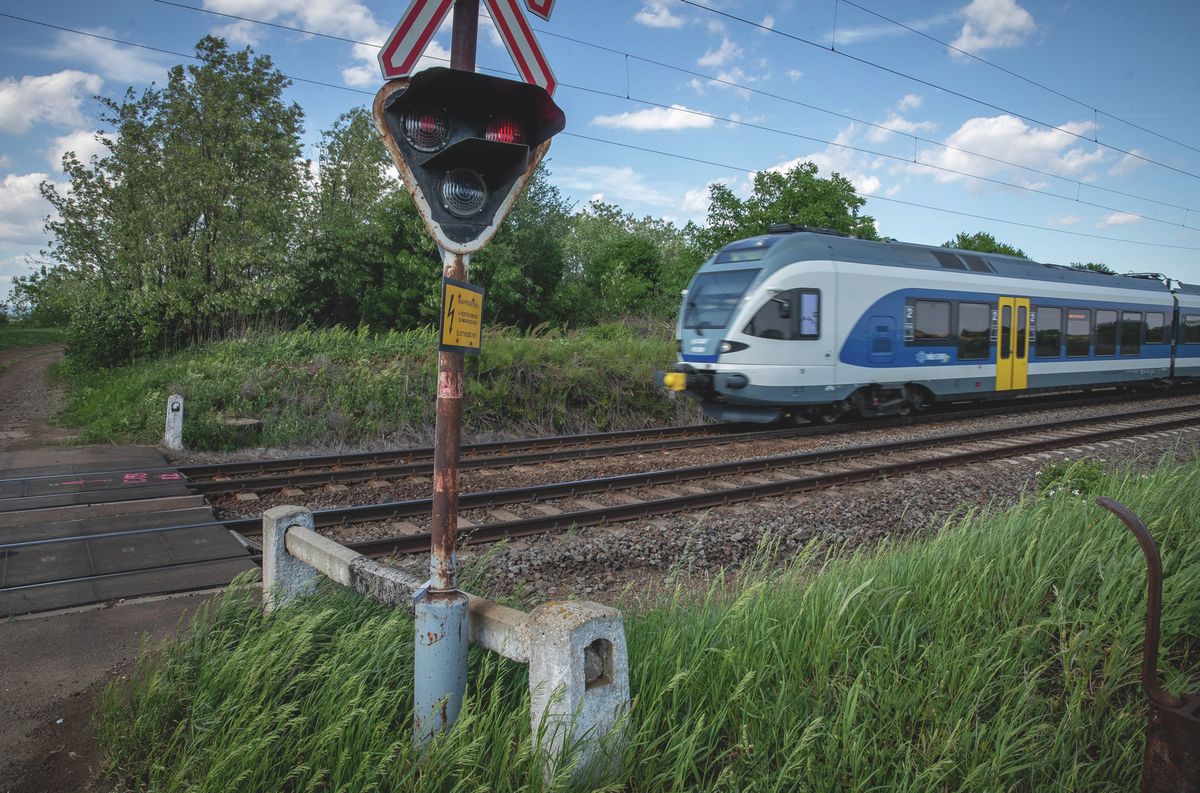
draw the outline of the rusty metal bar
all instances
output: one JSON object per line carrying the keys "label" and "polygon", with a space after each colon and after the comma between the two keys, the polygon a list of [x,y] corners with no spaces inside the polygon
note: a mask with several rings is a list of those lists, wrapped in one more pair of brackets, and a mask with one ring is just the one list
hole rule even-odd
{"label": "rusty metal bar", "polygon": [[478,21],[479,15],[479,0],[454,0],[451,57],[451,68],[467,71],[475,71]]}
{"label": "rusty metal bar", "polygon": [[1158,685],[1157,662],[1160,639],[1162,584],[1163,577],[1161,559],[1157,545],[1145,524],[1127,506],[1107,497],[1097,497],[1097,503],[1118,517],[1136,537],[1146,559],[1148,570],[1146,627],[1143,647],[1142,684],[1148,696],[1154,701],[1167,707],[1177,707],[1183,704],[1183,700],[1169,694]]}

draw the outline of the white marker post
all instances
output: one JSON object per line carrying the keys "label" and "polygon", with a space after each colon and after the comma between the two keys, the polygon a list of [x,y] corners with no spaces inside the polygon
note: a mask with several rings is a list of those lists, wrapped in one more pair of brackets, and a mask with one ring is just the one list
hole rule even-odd
{"label": "white marker post", "polygon": [[170,396],[167,402],[165,428],[163,443],[165,447],[173,451],[184,451],[182,434],[183,430],[183,397],[177,394]]}

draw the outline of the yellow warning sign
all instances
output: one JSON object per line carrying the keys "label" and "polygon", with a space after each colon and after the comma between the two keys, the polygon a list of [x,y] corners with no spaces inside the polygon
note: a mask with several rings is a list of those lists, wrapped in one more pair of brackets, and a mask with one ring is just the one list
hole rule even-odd
{"label": "yellow warning sign", "polygon": [[447,278],[443,278],[443,293],[440,350],[459,350],[470,354],[479,352],[482,339],[482,315],[484,291],[481,287]]}

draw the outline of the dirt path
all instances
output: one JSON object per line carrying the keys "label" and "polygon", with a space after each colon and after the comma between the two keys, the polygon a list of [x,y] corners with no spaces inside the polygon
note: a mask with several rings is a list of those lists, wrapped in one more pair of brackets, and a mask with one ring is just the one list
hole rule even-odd
{"label": "dirt path", "polygon": [[71,440],[76,436],[66,430],[49,426],[48,421],[61,407],[63,396],[61,390],[48,382],[48,369],[63,356],[63,345],[48,346],[0,351],[0,451],[12,451],[36,448]]}

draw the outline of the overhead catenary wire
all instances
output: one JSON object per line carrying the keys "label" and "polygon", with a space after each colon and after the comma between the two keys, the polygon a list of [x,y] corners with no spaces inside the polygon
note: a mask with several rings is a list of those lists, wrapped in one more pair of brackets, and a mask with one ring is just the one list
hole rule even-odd
{"label": "overhead catenary wire", "polygon": [[[624,94],[561,82],[561,87],[652,105],[656,107],[705,116],[736,125],[749,126],[748,122],[721,117],[688,108],[649,102],[631,95],[628,61],[632,59],[690,76],[776,100],[911,139],[915,142],[926,144],[1065,182],[1076,187],[1077,195],[1075,202],[1112,212],[1121,212],[1146,220],[1187,228],[1186,220],[1188,212],[1200,212],[1194,208],[1074,179],[1060,174],[938,141],[906,131],[716,76],[570,36],[536,28],[537,33],[622,57],[625,63],[626,89]],[[1085,186],[1091,189],[1179,210],[1185,213],[1182,222],[1167,220],[1081,200],[1079,191]],[[382,42],[371,42],[194,6],[172,0],[153,0],[159,4],[341,42],[381,48]],[[1022,190],[1030,190],[1027,186],[976,175],[920,161],[915,150],[913,158],[900,157],[852,147],[838,142],[808,136],[808,140],[950,172]],[[499,74],[515,74],[501,69],[486,69]],[[1051,192],[1034,190],[1049,195],[1070,199]],[[426,56],[436,60],[446,60],[433,56]],[[785,134],[773,128],[760,127]]]}
{"label": "overhead catenary wire", "polygon": [[1191,145],[1101,109],[1085,101],[1072,96],[1041,82],[942,40],[882,14],[851,0],[835,0],[835,4],[843,2],[864,12],[949,49],[975,61],[1090,110],[1096,115],[1102,115],[1145,133],[1187,149],[1200,153],[1200,148]]}
{"label": "overhead catenary wire", "polygon": [[[991,217],[868,193],[866,198],[944,213],[1055,233],[1121,243],[1200,252],[1200,247],[1151,242],[1086,233]],[[203,60],[196,55],[139,43],[0,12],[1,17],[132,47],[144,49],[190,60]],[[562,132],[560,135],[692,162],[753,174],[764,169],[739,166],[691,157],[674,153],[576,133]],[[312,79],[283,74],[286,79],[367,96],[374,96],[374,92]],[[510,75],[515,74],[510,70],[479,67],[485,71]],[[623,99],[622,95],[582,87],[577,88]],[[1045,194],[1068,201],[1073,199],[1051,193]],[[836,145],[831,142],[818,139],[809,139]],[[564,87],[575,87],[563,83],[559,84]],[[1189,230],[1200,230],[1186,225]],[[960,175],[978,178],[964,173]]]}
{"label": "overhead catenary wire", "polygon": [[1125,149],[1073,131],[931,81],[849,53],[795,34],[708,6],[696,0],[677,0],[679,2],[738,22],[848,59],[867,66],[991,109],[1111,150],[1132,158],[1199,180],[1200,174],[1162,162],[1130,150]]}

